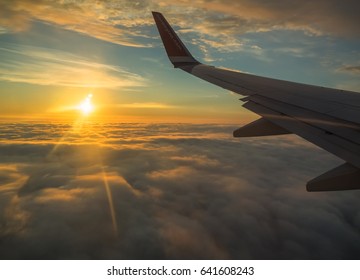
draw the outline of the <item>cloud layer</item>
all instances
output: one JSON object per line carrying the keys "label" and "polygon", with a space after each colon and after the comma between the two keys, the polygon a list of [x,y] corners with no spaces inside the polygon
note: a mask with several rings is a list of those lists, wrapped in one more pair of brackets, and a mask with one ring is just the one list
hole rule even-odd
{"label": "cloud layer", "polygon": [[338,159],[293,136],[238,140],[231,137],[232,126],[227,125],[137,124],[94,124],[84,123],[74,126],[63,124],[8,124],[1,130],[0,159],[0,258],[6,259],[243,259],[358,259],[360,255],[358,192],[308,193],[304,190],[306,181],[340,163]]}
{"label": "cloud layer", "polygon": [[358,18],[359,3],[354,0],[343,1],[337,0],[322,0],[314,2],[303,1],[275,0],[271,1],[257,0],[234,1],[228,0],[188,1],[190,0],[165,1],[149,0],[137,2],[124,0],[91,1],[93,0],[77,1],[43,0],[41,1],[18,0],[14,1],[2,1],[0,5],[0,25],[15,32],[27,29],[33,20],[38,20],[91,36],[106,41],[129,46],[147,46],[136,38],[150,35],[135,27],[153,25],[150,11],[155,10],[160,11],[171,16],[177,24],[184,28],[189,29],[211,36],[218,36],[223,37],[227,34],[237,34],[249,32],[259,32],[282,29],[293,30],[301,30],[315,35],[324,34],[330,34],[357,38],[360,33]]}
{"label": "cloud layer", "polygon": [[[252,31],[257,32],[280,29],[303,30],[315,34],[330,34],[355,36],[360,33],[357,16],[355,10],[359,7],[359,3],[355,1],[347,1],[345,6],[342,1],[335,0],[328,1],[324,0],[313,2],[296,2],[285,0],[276,0],[270,1],[258,0],[254,1],[250,0],[240,1],[220,0],[208,1],[198,1],[199,5],[209,10],[226,14],[234,17],[228,17],[225,21],[228,25],[228,29],[242,30],[246,32]],[[218,24],[222,26],[220,16],[217,20],[208,22],[216,29]]]}

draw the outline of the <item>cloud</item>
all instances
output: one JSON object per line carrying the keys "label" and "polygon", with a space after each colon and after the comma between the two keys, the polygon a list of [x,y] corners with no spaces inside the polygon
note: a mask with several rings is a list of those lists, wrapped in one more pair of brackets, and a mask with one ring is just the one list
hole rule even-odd
{"label": "cloud", "polygon": [[[125,108],[137,108],[148,109],[146,108],[153,109],[167,109],[174,108],[175,106],[162,103],[150,102],[146,102],[142,103],[137,103],[123,104],[119,104],[115,105],[116,107]],[[108,106],[110,106],[109,104]]]}
{"label": "cloud", "polygon": [[360,66],[355,66],[347,65],[349,66],[344,66],[340,68],[339,67],[339,71],[345,72],[355,75],[359,75],[360,73]]}
{"label": "cloud", "polygon": [[[312,2],[281,0],[266,1],[262,0],[233,1],[229,0],[193,1],[186,0],[168,1],[147,0],[138,2],[123,0],[94,1],[90,0],[78,1],[62,1],[58,0],[46,1],[14,0],[16,1],[2,1],[0,5],[0,25],[14,32],[24,31],[29,28],[34,20],[57,26],[103,40],[118,44],[135,47],[152,45],[144,42],[141,38],[151,38],[150,32],[141,28],[154,24],[150,14],[153,9],[167,14],[172,21],[186,30],[192,30],[209,37],[218,37],[220,42],[225,42],[235,35],[252,32],[264,32],[274,30],[301,30],[313,35],[327,34],[357,38],[360,32],[357,11],[360,5],[354,0],[347,1],[345,6],[341,0],[323,0]],[[241,43],[232,42],[238,47]]]}
{"label": "cloud", "polygon": [[315,34],[330,34],[356,36],[360,31],[357,22],[357,16],[353,9],[359,6],[358,2],[354,1],[347,2],[347,5],[341,5],[341,1],[335,0],[327,1],[323,0],[311,3],[305,2],[295,2],[285,0],[265,1],[261,0],[236,2],[228,0],[215,1],[197,1],[196,4],[205,9],[224,14],[229,16],[218,15],[214,14],[206,20],[208,27],[214,30],[221,28],[221,30],[233,33],[241,31],[248,31],[259,32],[279,29],[302,30]]}
{"label": "cloud", "polygon": [[[3,125],[0,147],[0,204],[2,208],[0,219],[0,258],[7,259],[359,259],[359,229],[358,192],[306,193],[305,181],[341,163],[337,158],[294,136],[236,139],[231,137],[232,125],[138,124],[86,124],[76,129],[67,124],[52,124],[50,131],[47,124],[26,123]],[[113,204],[115,223],[112,219],[110,200]],[[107,195],[106,184],[111,192]]]}
{"label": "cloud", "polygon": [[117,27],[119,23],[113,22],[112,17],[116,17],[120,13],[124,11],[121,9],[121,3],[115,3],[118,1],[99,1],[95,2],[90,0],[84,1],[62,1],[58,0],[46,1],[17,0],[13,1],[3,1],[0,3],[1,17],[0,24],[13,32],[19,32],[27,30],[30,27],[33,20],[38,20],[53,25],[60,26],[65,29],[85,34],[98,39],[127,46],[138,47],[146,47],[149,45],[138,43],[133,39],[137,35],[125,28]]}
{"label": "cloud", "polygon": [[137,74],[131,73],[117,66],[95,62],[90,59],[59,50],[43,48],[25,45],[13,44],[4,44],[0,49],[0,57],[2,61],[0,68],[0,79],[13,82],[21,82],[40,85],[55,85],[77,87],[107,88],[128,87],[144,86],[146,80]]}
{"label": "cloud", "polygon": [[[358,2],[352,0],[343,5],[339,0],[308,2],[300,1],[296,2],[285,0],[263,1],[264,0],[250,1],[213,0],[207,1],[192,1],[184,0],[178,2],[178,6],[175,12],[169,9],[167,18],[173,23],[177,24],[188,33],[187,37],[191,38],[191,31],[196,32],[197,44],[202,52],[206,61],[214,60],[209,54],[209,48],[214,48],[220,52],[233,52],[242,51],[253,53],[257,57],[265,57],[261,47],[254,41],[247,41],[240,35],[277,31],[290,31],[301,32],[310,37],[317,36],[329,36],[347,38],[357,38],[360,31],[357,14],[353,11],[359,8]],[[301,55],[294,48],[292,53],[296,56]],[[192,7],[184,13],[180,10]],[[165,7],[164,13],[168,12]]]}

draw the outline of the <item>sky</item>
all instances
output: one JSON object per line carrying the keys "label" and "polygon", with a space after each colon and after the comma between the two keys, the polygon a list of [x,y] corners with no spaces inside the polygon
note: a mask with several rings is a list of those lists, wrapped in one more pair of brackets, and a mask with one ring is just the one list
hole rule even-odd
{"label": "sky", "polygon": [[258,117],[242,108],[240,96],[200,80],[172,67],[167,58],[150,11],[162,12],[178,33],[194,56],[202,62],[264,76],[324,86],[360,91],[360,39],[359,4],[355,1],[326,0],[310,1],[221,0],[134,1],[0,0],[0,259],[360,259],[360,230],[359,191],[307,193],[305,188],[306,182],[343,163],[340,159],[294,135],[254,138],[232,138],[232,131]]}
{"label": "sky", "polygon": [[173,68],[167,58],[152,18],[151,11],[158,11],[163,13],[198,60],[217,66],[235,69],[254,74],[299,82],[359,91],[360,59],[360,42],[359,5],[357,1],[326,0],[297,2],[280,0],[268,1],[193,0],[161,1],[151,0],[139,1],[111,0],[107,1],[73,0],[0,0],[0,112],[2,119],[55,120],[74,120],[81,115],[77,107],[91,93],[94,112],[87,117],[98,120],[112,120],[128,122],[161,122],[165,119],[169,122],[189,122],[244,123],[256,117],[242,108],[237,95],[199,80]]}

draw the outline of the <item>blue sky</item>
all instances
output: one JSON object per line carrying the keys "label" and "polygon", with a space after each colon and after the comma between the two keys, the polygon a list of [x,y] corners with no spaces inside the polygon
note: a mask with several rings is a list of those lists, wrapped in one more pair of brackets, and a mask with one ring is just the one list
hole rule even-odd
{"label": "blue sky", "polygon": [[76,107],[91,92],[95,109],[92,118],[131,121],[235,122],[246,122],[255,116],[242,109],[237,96],[172,68],[165,54],[151,15],[152,10],[161,11],[177,31],[188,47],[199,60],[217,66],[236,69],[254,74],[299,82],[359,91],[360,56],[359,23],[356,11],[360,5],[355,1],[321,1],[313,2],[273,1],[137,1],[39,1],[18,0],[1,2],[0,39],[0,67],[1,107],[2,117],[71,119],[77,116],[76,110],[64,109]]}

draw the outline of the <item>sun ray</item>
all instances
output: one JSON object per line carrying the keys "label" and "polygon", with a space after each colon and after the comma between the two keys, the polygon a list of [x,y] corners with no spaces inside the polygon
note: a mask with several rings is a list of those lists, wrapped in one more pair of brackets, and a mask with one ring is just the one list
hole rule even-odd
{"label": "sun ray", "polygon": [[108,183],[106,172],[105,171],[103,166],[102,169],[102,173],[104,185],[105,190],[107,195],[109,206],[110,214],[111,216],[113,229],[115,237],[119,236],[118,235],[118,227],[117,223],[116,214],[114,207],[113,199],[112,194],[110,187]]}

